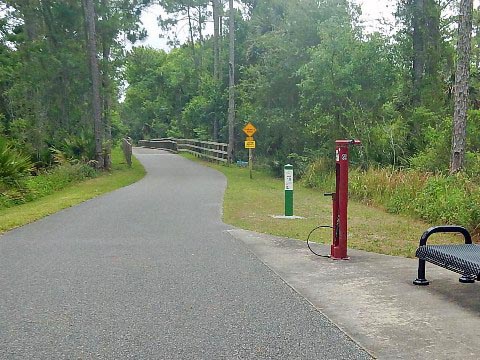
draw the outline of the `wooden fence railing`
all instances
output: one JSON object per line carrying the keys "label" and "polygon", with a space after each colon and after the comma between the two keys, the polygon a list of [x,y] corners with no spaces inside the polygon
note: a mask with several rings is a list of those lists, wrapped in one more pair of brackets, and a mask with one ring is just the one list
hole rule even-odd
{"label": "wooden fence railing", "polygon": [[228,161],[228,155],[227,150],[228,144],[190,139],[183,139],[165,138],[163,139],[140,140],[138,145],[146,147],[161,149],[176,153],[177,152],[187,152],[199,157],[215,161],[226,162]]}
{"label": "wooden fence railing", "polygon": [[122,149],[127,163],[130,168],[132,165],[132,139],[128,137],[129,138],[123,138],[122,145]]}
{"label": "wooden fence railing", "polygon": [[165,150],[176,153],[178,152],[176,139],[170,138],[165,138],[163,139],[139,140],[139,146],[151,148],[156,148]]}

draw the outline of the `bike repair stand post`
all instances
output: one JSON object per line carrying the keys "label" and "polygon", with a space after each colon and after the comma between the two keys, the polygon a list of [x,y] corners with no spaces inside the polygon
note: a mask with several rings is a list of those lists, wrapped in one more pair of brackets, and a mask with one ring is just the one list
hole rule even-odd
{"label": "bike repair stand post", "polygon": [[359,145],[362,143],[358,140],[337,140],[335,153],[336,155],[336,190],[334,194],[332,194],[333,206],[333,242],[331,246],[331,258],[336,260],[343,259],[348,259],[347,250],[347,217],[348,195],[348,187],[349,145]]}

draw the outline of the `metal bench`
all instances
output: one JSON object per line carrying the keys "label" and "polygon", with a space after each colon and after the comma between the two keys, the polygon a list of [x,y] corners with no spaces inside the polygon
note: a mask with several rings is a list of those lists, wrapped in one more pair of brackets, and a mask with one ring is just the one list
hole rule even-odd
{"label": "metal bench", "polygon": [[[418,275],[417,279],[412,282],[416,285],[429,285],[429,281],[425,277],[425,265],[427,261],[431,263],[445,268],[449,270],[453,271],[462,275],[458,280],[463,283],[473,283],[480,278],[480,246],[472,243],[472,239],[470,234],[465,228],[458,226],[437,226],[430,228],[424,232],[420,239],[419,247],[416,252],[416,257],[419,258]],[[465,240],[465,244],[445,245],[427,245],[427,240],[433,233],[458,233],[463,235]]]}

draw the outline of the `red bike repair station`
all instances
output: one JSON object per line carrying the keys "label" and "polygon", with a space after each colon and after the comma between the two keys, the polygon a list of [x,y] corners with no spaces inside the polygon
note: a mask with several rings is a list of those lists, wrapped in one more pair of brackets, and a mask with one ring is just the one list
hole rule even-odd
{"label": "red bike repair station", "polygon": [[[359,140],[336,140],[335,145],[335,149],[336,165],[335,169],[336,179],[335,192],[331,193],[326,193],[323,195],[332,197],[332,225],[321,225],[313,229],[308,236],[307,241],[307,245],[312,252],[318,256],[329,257],[336,260],[345,260],[349,258],[347,252],[347,219],[348,197],[348,182],[349,160],[349,150],[351,146],[362,144]],[[312,250],[309,244],[310,235],[319,228],[332,228],[332,243],[330,249],[330,255],[321,255]]]}

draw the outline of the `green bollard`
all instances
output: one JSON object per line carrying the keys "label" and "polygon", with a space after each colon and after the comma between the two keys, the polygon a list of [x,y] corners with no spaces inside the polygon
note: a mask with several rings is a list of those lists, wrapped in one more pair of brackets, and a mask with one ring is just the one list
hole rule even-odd
{"label": "green bollard", "polygon": [[285,193],[285,216],[293,216],[293,166],[289,164],[288,164],[284,166]]}

